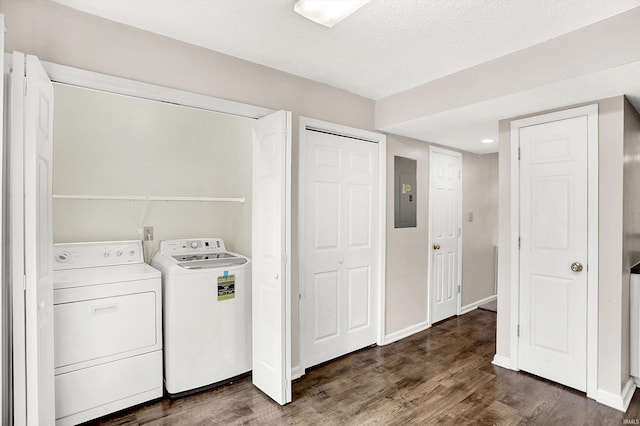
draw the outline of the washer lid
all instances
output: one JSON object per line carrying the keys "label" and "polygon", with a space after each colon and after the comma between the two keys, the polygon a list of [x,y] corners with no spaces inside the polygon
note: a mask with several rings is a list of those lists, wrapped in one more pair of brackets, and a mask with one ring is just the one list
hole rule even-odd
{"label": "washer lid", "polygon": [[162,274],[158,270],[145,263],[137,263],[128,265],[108,266],[77,269],[58,270],[53,272],[53,282],[54,290],[58,289],[88,286],[95,285],[160,278]]}
{"label": "washer lid", "polygon": [[197,269],[220,268],[231,266],[243,265],[248,262],[248,258],[226,253],[217,253],[214,255],[219,255],[223,254],[229,256],[208,256],[204,255],[192,256],[172,256],[177,262],[178,266],[188,269]]}

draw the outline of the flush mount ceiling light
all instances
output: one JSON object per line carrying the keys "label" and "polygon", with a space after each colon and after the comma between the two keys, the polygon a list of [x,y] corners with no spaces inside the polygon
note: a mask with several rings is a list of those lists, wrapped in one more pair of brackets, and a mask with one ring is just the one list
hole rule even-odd
{"label": "flush mount ceiling light", "polygon": [[482,138],[481,143],[486,144],[493,143],[494,141],[494,139],[483,139]]}
{"label": "flush mount ceiling light", "polygon": [[297,0],[294,6],[294,11],[308,19],[317,23],[328,27],[332,27],[347,17],[370,1],[371,0]]}

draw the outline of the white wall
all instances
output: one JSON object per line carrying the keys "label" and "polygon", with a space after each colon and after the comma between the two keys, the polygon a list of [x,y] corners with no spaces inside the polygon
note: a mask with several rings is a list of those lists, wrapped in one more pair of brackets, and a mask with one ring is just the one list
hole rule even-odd
{"label": "white wall", "polygon": [[498,153],[481,155],[464,152],[463,159],[462,193],[462,293],[461,306],[466,306],[495,295],[496,274],[495,265],[495,250],[494,246],[498,241]]}
{"label": "white wall", "polygon": [[[386,300],[387,308],[385,328],[386,334],[401,333],[405,330],[413,330],[417,325],[419,329],[428,326],[427,284],[428,274],[427,262],[429,254],[428,217],[428,209],[429,145],[413,139],[387,134],[387,219],[386,230],[387,234],[386,247],[387,258],[386,271]],[[394,156],[408,157],[417,161],[417,191],[416,196],[417,210],[416,227],[394,229]]]}
{"label": "white wall", "polygon": [[62,242],[142,239],[139,229],[145,226],[154,226],[154,240],[144,246],[148,256],[154,252],[160,240],[197,237],[223,237],[229,249],[251,256],[251,148],[253,120],[240,117],[69,86],[55,84],[53,194],[73,195],[227,197],[246,197],[246,203],[109,201],[67,200],[58,199],[53,202],[54,242]]}

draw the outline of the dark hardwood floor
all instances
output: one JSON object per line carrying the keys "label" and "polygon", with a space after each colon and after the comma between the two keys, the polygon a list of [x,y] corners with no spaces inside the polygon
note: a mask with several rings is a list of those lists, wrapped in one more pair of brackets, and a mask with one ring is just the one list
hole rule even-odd
{"label": "dark hardwood floor", "polygon": [[121,412],[95,423],[105,425],[131,425],[146,424],[165,425],[254,424],[277,425],[423,425],[430,424],[517,425],[524,424],[547,425],[608,425],[637,424],[640,417],[640,392],[636,392],[628,412],[623,413],[599,404],[579,392],[525,373],[506,370],[491,364],[495,349],[496,313],[476,309],[461,317],[448,320],[418,334],[384,347],[370,347],[308,370],[305,376],[293,383],[293,402],[282,408],[251,385],[249,377],[219,388],[176,400],[167,399]]}

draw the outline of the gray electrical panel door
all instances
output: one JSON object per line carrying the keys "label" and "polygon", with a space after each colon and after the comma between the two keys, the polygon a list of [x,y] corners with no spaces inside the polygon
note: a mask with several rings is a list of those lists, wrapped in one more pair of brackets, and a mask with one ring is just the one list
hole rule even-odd
{"label": "gray electrical panel door", "polygon": [[416,204],[416,176],[417,164],[416,160],[398,156],[394,156],[394,228],[416,227],[416,219],[417,215]]}

